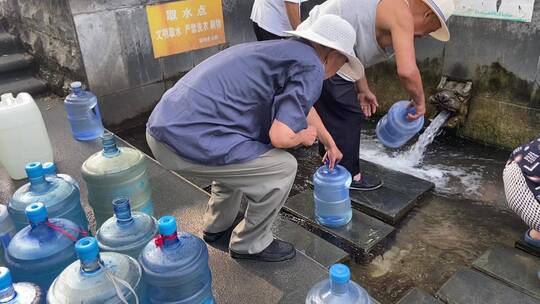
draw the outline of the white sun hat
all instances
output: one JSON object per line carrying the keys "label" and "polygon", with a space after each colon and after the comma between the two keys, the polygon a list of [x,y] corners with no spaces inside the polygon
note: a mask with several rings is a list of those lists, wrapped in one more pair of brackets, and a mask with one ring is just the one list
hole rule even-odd
{"label": "white sun hat", "polygon": [[320,17],[314,23],[308,27],[297,31],[287,31],[290,35],[303,38],[308,40],[335,50],[347,57],[348,61],[339,71],[355,80],[360,79],[364,77],[364,68],[361,62],[356,56],[354,51],[354,47],[356,40],[356,33],[353,27],[345,20],[337,15],[328,14]]}
{"label": "white sun hat", "polygon": [[455,7],[454,0],[423,0],[424,3],[429,6],[438,18],[441,24],[441,28],[429,34],[436,39],[444,42],[449,41],[450,37],[450,33],[448,27],[446,23],[451,15],[454,13]]}

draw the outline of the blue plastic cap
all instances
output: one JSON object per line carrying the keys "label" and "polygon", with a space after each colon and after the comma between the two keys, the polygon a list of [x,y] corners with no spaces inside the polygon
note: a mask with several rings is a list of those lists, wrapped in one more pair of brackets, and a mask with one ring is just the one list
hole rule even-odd
{"label": "blue plastic cap", "polygon": [[35,203],[33,203],[27,206],[25,210],[25,213],[30,223],[39,223],[44,222],[47,218],[47,211],[46,207],[43,203],[39,202]]}
{"label": "blue plastic cap", "polygon": [[330,271],[330,279],[333,283],[342,284],[348,283],[350,279],[350,272],[349,268],[345,265],[341,264],[335,264],[331,266]]}
{"label": "blue plastic cap", "polygon": [[47,162],[42,165],[44,175],[52,174],[56,174],[57,173],[57,169],[55,164],[52,162]]}
{"label": "blue plastic cap", "polygon": [[99,252],[98,244],[95,238],[91,237],[85,237],[76,242],[75,246],[75,250],[79,258],[82,263],[87,263],[95,260],[98,258]]}
{"label": "blue plastic cap", "polygon": [[166,236],[171,235],[177,230],[176,225],[176,221],[175,217],[171,216],[164,216],[159,219],[158,224],[159,234]]}
{"label": "blue plastic cap", "polygon": [[28,163],[25,168],[28,178],[37,178],[41,176],[43,176],[44,172],[43,171],[43,167],[41,163],[39,162],[31,162],[33,163]]}
{"label": "blue plastic cap", "polygon": [[78,81],[77,82],[73,82],[70,84],[70,88],[73,89],[81,88],[82,87],[82,83]]}
{"label": "blue plastic cap", "polygon": [[13,284],[12,277],[9,269],[5,267],[0,267],[0,290],[2,290],[9,287]]}

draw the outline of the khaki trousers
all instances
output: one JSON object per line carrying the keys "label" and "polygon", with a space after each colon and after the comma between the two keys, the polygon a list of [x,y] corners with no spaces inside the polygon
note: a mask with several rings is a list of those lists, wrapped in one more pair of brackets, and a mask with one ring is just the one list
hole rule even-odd
{"label": "khaki trousers", "polygon": [[148,144],[157,160],[166,168],[176,172],[185,177],[198,177],[213,181],[210,199],[204,217],[204,231],[214,233],[226,230],[232,225],[240,209],[242,196],[245,195],[248,203],[243,220],[234,228],[230,241],[229,248],[235,252],[253,254],[261,252],[273,241],[271,226],[285,202],[293,185],[297,169],[297,163],[295,158],[287,152],[279,149],[273,149],[253,160],[241,163],[219,166],[208,166],[187,161],[179,156],[170,148],[157,140],[147,132],[146,136]]}

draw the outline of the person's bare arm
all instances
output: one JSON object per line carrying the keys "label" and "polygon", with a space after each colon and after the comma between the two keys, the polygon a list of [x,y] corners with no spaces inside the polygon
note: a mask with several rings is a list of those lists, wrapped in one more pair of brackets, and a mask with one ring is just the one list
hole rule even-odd
{"label": "person's bare arm", "polygon": [[317,136],[322,144],[324,145],[327,154],[323,157],[323,161],[328,160],[329,162],[329,167],[332,171],[335,165],[335,164],[341,160],[343,156],[340,150],[338,149],[336,144],[332,137],[325,127],[322,121],[314,107],[309,112],[307,117],[308,125],[314,126],[317,132]]}
{"label": "person's bare arm", "polygon": [[376,97],[370,89],[365,74],[364,77],[360,79],[355,82],[357,93],[357,98],[360,104],[363,113],[365,117],[369,118],[373,114],[375,114],[378,106],[378,102]]}
{"label": "person's bare arm", "polygon": [[391,33],[393,47],[395,51],[395,56],[397,67],[397,72],[401,83],[404,89],[408,92],[417,112],[415,115],[409,114],[409,119],[417,119],[425,114],[425,98],[421,76],[416,61],[414,42],[414,27],[412,15],[405,4],[401,4],[393,7],[393,14],[384,18],[385,24],[388,29]]}
{"label": "person's bare arm", "polygon": [[298,3],[290,2],[286,0],[284,0],[287,15],[290,23],[293,30],[297,30],[296,29],[301,22],[301,17],[300,4]]}
{"label": "person's bare arm", "polygon": [[275,148],[280,148],[282,149],[295,147],[301,144],[305,146],[312,146],[317,136],[317,131],[315,127],[310,125],[306,128],[296,133],[290,128],[285,124],[276,119],[275,118],[269,131],[269,135],[271,143]]}

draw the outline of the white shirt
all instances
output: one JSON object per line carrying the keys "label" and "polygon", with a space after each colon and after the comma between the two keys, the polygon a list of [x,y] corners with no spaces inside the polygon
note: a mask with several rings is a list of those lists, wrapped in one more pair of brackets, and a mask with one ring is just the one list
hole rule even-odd
{"label": "white shirt", "polygon": [[285,6],[285,1],[300,4],[309,0],[255,0],[252,10],[251,16],[251,20],[263,29],[273,34],[284,37],[292,36],[284,32],[293,30],[288,17]]}

